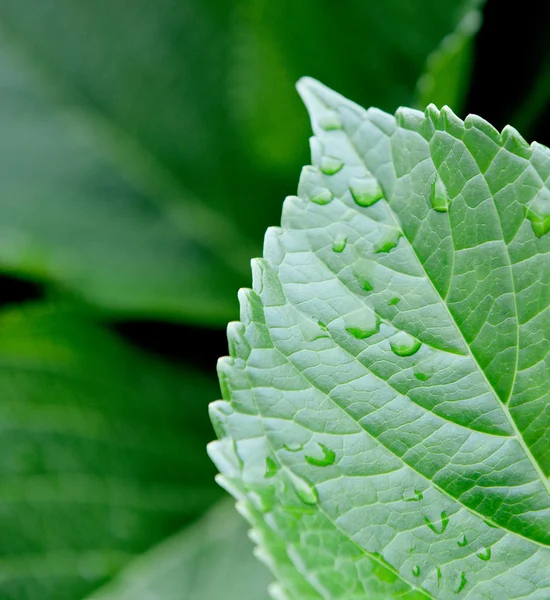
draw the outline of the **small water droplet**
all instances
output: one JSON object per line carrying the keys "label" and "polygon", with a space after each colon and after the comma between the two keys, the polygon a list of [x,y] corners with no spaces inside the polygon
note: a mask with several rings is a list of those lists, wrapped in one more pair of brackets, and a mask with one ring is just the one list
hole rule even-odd
{"label": "small water droplet", "polygon": [[314,486],[300,478],[291,473],[290,476],[293,487],[296,494],[301,501],[305,504],[309,506],[315,505],[318,499],[317,492]]}
{"label": "small water droplet", "polygon": [[323,458],[318,458],[306,455],[305,460],[310,464],[314,466],[323,467],[329,466],[335,463],[336,455],[334,451],[330,449],[322,443],[318,443],[318,445],[321,450],[323,454]]}
{"label": "small water droplet", "polygon": [[320,328],[326,331],[328,331],[328,329],[327,325],[323,322],[319,320],[317,322]]}
{"label": "small water droplet", "polygon": [[394,335],[390,340],[390,346],[393,353],[401,357],[406,357],[414,355],[419,350],[422,345],[420,341],[407,333],[402,331]]}
{"label": "small water droplet", "polygon": [[366,308],[351,314],[345,318],[345,331],[357,339],[363,340],[372,336],[378,333],[380,329],[380,320],[376,313]]}
{"label": "small water droplet", "polygon": [[415,565],[412,570],[412,573],[414,577],[419,577],[421,573],[421,569],[419,565]]}
{"label": "small water droplet", "polygon": [[295,453],[300,451],[303,449],[303,445],[302,445],[298,443],[289,443],[291,444],[286,444],[282,447],[287,451]]}
{"label": "small water droplet", "polygon": [[444,533],[449,523],[449,519],[446,512],[442,512],[440,518],[439,526],[435,525],[429,518],[425,516],[424,520],[427,525],[435,534],[440,535]]}
{"label": "small water droplet", "polygon": [[476,554],[476,555],[480,560],[485,561],[489,561],[491,558],[491,548],[489,547],[487,548],[481,548]]}
{"label": "small water droplet", "polygon": [[484,522],[487,526],[491,528],[498,529],[499,527],[499,526],[487,520],[484,520]]}
{"label": "small water droplet", "polygon": [[360,279],[359,282],[361,286],[364,291],[369,292],[373,290],[373,287],[371,283],[365,279]]}
{"label": "small water droplet", "polygon": [[330,176],[335,174],[341,170],[344,164],[342,160],[332,157],[328,156],[324,156],[321,161],[320,170],[326,175]]}
{"label": "small water droplet", "polygon": [[319,188],[314,188],[311,192],[309,196],[310,200],[315,203],[321,205],[325,205],[329,203],[333,200],[333,196],[328,188],[317,187]]}
{"label": "small water droplet", "polygon": [[401,300],[401,298],[397,297],[392,297],[388,303],[389,306],[396,306]]}
{"label": "small water droplet", "polygon": [[407,490],[403,495],[403,500],[407,502],[417,502],[423,500],[423,494],[422,492],[415,489],[411,490]]}
{"label": "small water droplet", "polygon": [[432,184],[431,189],[430,201],[433,209],[437,212],[448,212],[449,198],[448,193],[445,185],[437,172],[434,179]]}
{"label": "small water droplet", "polygon": [[437,567],[436,571],[437,575],[437,585],[439,588],[442,577],[441,567]]}
{"label": "small water droplet", "polygon": [[429,380],[431,377],[432,376],[423,372],[417,371],[415,372],[414,373],[414,377],[418,380],[423,382]]}
{"label": "small water droplet", "polygon": [[537,237],[541,237],[550,230],[550,190],[544,186],[526,208],[526,217],[531,221],[532,229]]}
{"label": "small water droplet", "polygon": [[346,247],[347,243],[347,237],[343,235],[338,235],[340,236],[337,236],[333,243],[332,248],[333,252],[339,253],[343,252]]}
{"label": "small water droplet", "polygon": [[402,233],[399,231],[395,230],[392,232],[390,232],[390,237],[382,241],[376,245],[374,250],[376,254],[383,253],[388,253],[398,246]]}
{"label": "small water droplet", "polygon": [[458,587],[454,593],[458,594],[463,591],[467,584],[468,583],[465,572],[462,572],[460,578],[459,585],[458,583]]}
{"label": "small water droplet", "polygon": [[278,469],[277,463],[270,457],[266,457],[266,469],[264,477],[266,478],[270,478],[274,477],[277,473]]}
{"label": "small water droplet", "polygon": [[409,548],[409,554],[411,554],[412,555],[416,549],[416,545],[415,547],[414,545]]}
{"label": "small water droplet", "polygon": [[367,207],[372,205],[383,198],[383,193],[377,181],[374,177],[354,177],[350,179],[349,186],[352,196],[356,204],[363,207]]}
{"label": "small water droplet", "polygon": [[340,115],[336,112],[332,110],[327,110],[317,116],[317,122],[321,128],[327,131],[341,129],[342,127],[342,121]]}
{"label": "small water droplet", "polygon": [[466,535],[464,535],[457,541],[457,545],[460,547],[463,547],[467,545],[468,543]]}

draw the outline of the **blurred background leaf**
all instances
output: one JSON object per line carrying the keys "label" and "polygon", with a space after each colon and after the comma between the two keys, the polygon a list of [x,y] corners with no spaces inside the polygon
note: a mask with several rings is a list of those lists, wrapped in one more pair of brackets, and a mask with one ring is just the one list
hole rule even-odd
{"label": "blurred background leaf", "polygon": [[212,485],[213,469],[204,452],[204,432],[208,430],[205,399],[217,396],[215,387],[199,373],[173,369],[126,346],[116,338],[77,315],[36,307],[7,311],[0,315],[0,482],[0,587],[2,599],[60,600],[78,598],[101,583],[132,558],[202,513],[221,493]]}
{"label": "blurred background leaf", "polygon": [[253,554],[253,546],[247,535],[248,525],[235,510],[233,500],[226,499],[216,506],[201,521],[161,544],[133,562],[115,581],[99,591],[88,600],[180,600],[185,599],[210,600],[269,600],[267,588],[273,577]]}
{"label": "blurred background leaf", "polygon": [[383,3],[349,0],[338,9],[328,0],[270,2],[266,0],[148,1],[109,0],[81,1],[5,0],[0,6],[2,60],[0,64],[0,117],[4,133],[0,142],[0,240],[0,265],[9,271],[58,283],[86,301],[118,314],[160,317],[220,325],[237,316],[234,289],[248,282],[248,260],[260,252],[264,229],[278,220],[281,198],[293,189],[299,169],[307,157],[308,120],[294,90],[294,82],[307,72],[360,102],[389,110],[411,102],[427,56],[475,4],[472,0],[388,0]]}

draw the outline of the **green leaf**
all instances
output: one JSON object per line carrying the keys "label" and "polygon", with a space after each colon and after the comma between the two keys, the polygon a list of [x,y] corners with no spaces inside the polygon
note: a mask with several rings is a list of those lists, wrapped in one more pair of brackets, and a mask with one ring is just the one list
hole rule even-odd
{"label": "green leaf", "polygon": [[270,581],[269,572],[260,565],[252,554],[252,545],[246,534],[245,522],[236,512],[232,502],[224,501],[212,509],[201,521],[188,528],[137,559],[111,584],[93,594],[90,600],[178,600],[186,599],[209,600],[268,600],[267,588]]}
{"label": "green leaf", "polygon": [[137,554],[176,531],[205,510],[220,495],[211,482],[212,470],[203,448],[209,426],[204,417],[206,397],[213,397],[213,383],[186,369],[175,370],[133,350],[108,333],[75,314],[53,312],[48,309],[34,307],[0,314],[0,439],[2,450],[0,461],[0,596],[7,600],[78,600],[108,579]]}
{"label": "green leaf", "polygon": [[305,152],[306,116],[294,94],[293,81],[305,72],[313,72],[367,101],[392,109],[410,99],[427,55],[455,28],[470,0],[354,1],[344,10],[335,10],[331,2],[243,0],[238,2],[160,0],[153,2],[59,0],[54,4],[36,0],[6,0],[0,4],[0,124],[3,133],[0,143],[0,265],[2,269],[53,282],[105,310],[221,324],[238,314],[233,291],[246,282],[249,256],[259,251],[261,235],[279,212],[279,194],[291,184]]}
{"label": "green leaf", "polygon": [[473,6],[460,22],[455,30],[444,38],[438,47],[428,57],[425,70],[417,83],[417,94],[415,104],[419,109],[424,109],[431,103],[440,106],[448,105],[456,113],[461,113],[464,105],[469,87],[469,81],[473,65],[474,43],[475,37],[481,25],[482,16],[478,6]]}
{"label": "green leaf", "polygon": [[[254,290],[241,292],[241,323],[228,327],[231,358],[220,359],[219,374],[224,400],[212,405],[212,416],[220,441],[211,445],[210,453],[223,475],[221,482],[238,497],[279,580],[281,599],[420,598],[546,598],[550,592],[550,412],[549,408],[550,336],[550,189],[550,150],[536,143],[530,145],[510,126],[500,133],[479,117],[470,116],[463,122],[448,109],[399,110],[394,117],[376,109],[365,110],[311,79],[298,84],[313,122],[312,166],[303,170],[298,196],[285,200],[281,227],[267,230],[263,259],[253,261]],[[344,163],[336,174],[323,174],[324,157]]]}

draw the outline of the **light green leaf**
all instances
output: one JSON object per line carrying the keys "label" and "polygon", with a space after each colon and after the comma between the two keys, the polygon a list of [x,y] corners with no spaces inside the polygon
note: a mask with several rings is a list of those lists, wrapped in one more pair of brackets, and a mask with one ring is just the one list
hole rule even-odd
{"label": "light green leaf", "polygon": [[211,483],[212,469],[203,449],[209,425],[203,416],[206,399],[214,394],[212,382],[184,369],[177,371],[131,349],[107,332],[75,315],[34,307],[0,314],[0,531],[0,597],[4,600],[78,600],[109,578],[137,554],[176,531],[205,510],[220,494]]}
{"label": "light green leaf", "polygon": [[271,580],[269,573],[253,556],[251,543],[247,536],[245,522],[238,514],[230,501],[224,501],[215,507],[200,521],[137,559],[111,584],[93,594],[90,600],[218,600],[268,600],[267,588]]}
{"label": "light green leaf", "polygon": [[473,64],[474,43],[475,37],[480,27],[482,16],[478,6],[473,6],[460,22],[455,30],[444,38],[438,47],[427,58],[425,70],[417,83],[415,104],[419,109],[424,109],[431,103],[440,106],[448,105],[456,113],[461,113],[464,105],[469,87],[469,82]]}
{"label": "light green leaf", "polygon": [[[371,103],[392,109],[410,99],[427,56],[459,21],[470,0],[389,0],[382,2],[355,0],[343,11],[326,2],[206,1],[61,0],[57,2],[6,0],[0,4],[0,124],[3,133],[0,143],[0,268],[57,283],[86,301],[111,311],[221,324],[238,315],[233,291],[247,281],[248,258],[259,251],[262,234],[279,212],[279,194],[289,186],[304,159],[307,119],[292,86],[298,75],[311,71]],[[339,67],[351,59],[349,70]]]}
{"label": "light green leaf", "polygon": [[[297,196],[285,200],[281,227],[267,230],[263,259],[253,261],[254,291],[241,292],[241,323],[228,327],[230,358],[220,359],[219,372],[224,400],[212,406],[212,418],[221,441],[212,444],[210,453],[223,475],[221,482],[239,499],[279,580],[281,598],[361,599],[370,598],[544,599],[550,594],[550,412],[549,408],[550,258],[550,150],[536,143],[530,145],[510,126],[500,133],[476,115],[461,121],[449,109],[399,110],[394,117],[373,108],[367,111],[308,78],[298,85],[311,115],[315,136],[311,142],[313,167],[304,168]],[[325,157],[344,163],[335,175],[322,173]]]}

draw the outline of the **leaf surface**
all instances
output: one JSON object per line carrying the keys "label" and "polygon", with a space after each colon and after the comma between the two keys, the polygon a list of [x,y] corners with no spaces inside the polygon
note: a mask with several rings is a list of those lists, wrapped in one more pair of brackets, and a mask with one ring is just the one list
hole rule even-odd
{"label": "leaf surface", "polygon": [[376,109],[365,110],[313,80],[304,79],[298,88],[309,109],[315,135],[311,142],[313,166],[303,168],[298,195],[285,200],[281,227],[267,230],[263,258],[253,262],[253,290],[241,293],[241,323],[229,325],[230,358],[220,359],[219,372],[224,400],[213,405],[211,414],[221,440],[211,445],[211,455],[223,474],[221,482],[237,496],[273,566],[281,587],[280,598],[546,598],[550,589],[550,426],[549,420],[550,258],[550,150],[538,144],[528,145],[512,127],[500,133],[476,115],[461,121],[449,110],[429,106],[424,113],[401,108],[394,117]]}
{"label": "leaf surface", "polygon": [[2,447],[0,471],[0,597],[7,600],[78,600],[106,581],[136,555],[176,531],[205,510],[219,495],[211,484],[212,470],[203,449],[209,426],[203,417],[206,398],[214,393],[214,385],[198,373],[174,369],[132,350],[113,336],[74,313],[53,311],[38,306],[0,314],[0,439]]}

